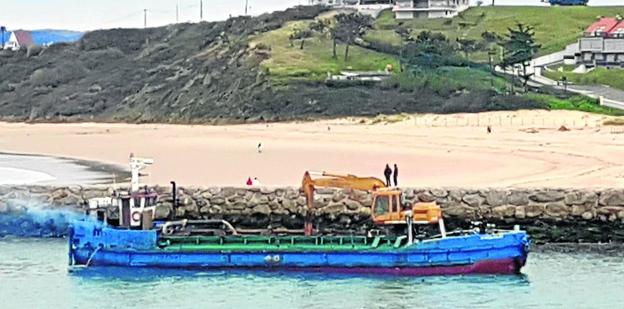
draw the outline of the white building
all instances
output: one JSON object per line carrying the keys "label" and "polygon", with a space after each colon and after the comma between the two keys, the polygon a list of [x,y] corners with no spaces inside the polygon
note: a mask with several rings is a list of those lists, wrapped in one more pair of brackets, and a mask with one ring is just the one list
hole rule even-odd
{"label": "white building", "polygon": [[451,18],[458,15],[461,12],[469,8],[469,0],[396,0],[393,10],[395,13],[396,19],[430,18]]}
{"label": "white building", "polygon": [[394,2],[394,0],[308,0],[308,5],[319,5],[336,6],[340,7],[341,6],[350,6],[355,7],[360,6],[383,5],[392,5]]}

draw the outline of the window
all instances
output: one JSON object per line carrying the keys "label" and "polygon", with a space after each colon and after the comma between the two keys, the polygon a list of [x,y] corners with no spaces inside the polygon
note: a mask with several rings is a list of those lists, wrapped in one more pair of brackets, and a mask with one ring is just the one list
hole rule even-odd
{"label": "window", "polygon": [[395,195],[393,198],[392,202],[393,206],[393,212],[398,212],[402,210],[402,206],[400,202],[399,195]]}
{"label": "window", "polygon": [[388,213],[389,211],[389,200],[388,196],[379,196],[376,198],[375,205],[375,215],[383,215]]}

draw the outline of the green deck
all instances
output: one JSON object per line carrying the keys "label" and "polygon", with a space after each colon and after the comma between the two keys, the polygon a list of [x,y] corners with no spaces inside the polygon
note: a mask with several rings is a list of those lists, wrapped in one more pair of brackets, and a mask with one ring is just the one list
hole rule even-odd
{"label": "green deck", "polygon": [[159,246],[165,250],[178,251],[234,251],[257,252],[270,251],[295,252],[315,252],[330,251],[334,252],[345,251],[385,251],[399,248],[406,244],[407,240],[405,237],[394,237],[334,236],[222,236],[162,236],[159,241]]}

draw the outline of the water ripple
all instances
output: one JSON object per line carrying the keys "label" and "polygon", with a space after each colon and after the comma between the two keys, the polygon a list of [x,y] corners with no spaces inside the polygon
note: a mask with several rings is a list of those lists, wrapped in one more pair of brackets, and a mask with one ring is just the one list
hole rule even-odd
{"label": "water ripple", "polygon": [[38,308],[49,307],[70,308],[135,307],[139,304],[151,308],[263,308],[308,308],[312,309],[353,308],[570,308],[621,307],[618,297],[620,290],[617,284],[624,273],[622,257],[605,255],[598,253],[573,253],[539,252],[531,255],[523,275],[513,276],[469,276],[416,278],[334,275],[310,273],[257,272],[241,271],[196,271],[147,269],[67,267],[66,244],[63,240],[0,239],[0,297],[3,301],[2,308]]}

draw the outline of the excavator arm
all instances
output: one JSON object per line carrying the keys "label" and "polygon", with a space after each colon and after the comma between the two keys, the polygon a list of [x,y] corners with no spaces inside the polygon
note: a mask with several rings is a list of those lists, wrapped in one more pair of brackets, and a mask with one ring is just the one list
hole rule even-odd
{"label": "excavator arm", "polygon": [[[311,210],[314,208],[314,192],[317,187],[353,189],[353,190],[372,191],[386,187],[385,183],[380,179],[373,177],[358,177],[354,175],[342,175],[323,172],[318,174],[320,178],[313,179],[311,173],[306,171],[302,181],[302,188],[306,197],[306,201],[308,209]],[[312,212],[309,211],[306,217],[304,230],[306,235],[311,235],[313,231],[313,219]]]}

